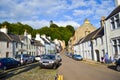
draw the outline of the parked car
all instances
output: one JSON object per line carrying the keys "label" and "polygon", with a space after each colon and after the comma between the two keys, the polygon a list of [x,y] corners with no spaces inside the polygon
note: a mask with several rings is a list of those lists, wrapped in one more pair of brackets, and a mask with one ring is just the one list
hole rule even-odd
{"label": "parked car", "polygon": [[29,59],[30,63],[33,62],[35,62],[35,56],[30,56]]}
{"label": "parked car", "polygon": [[29,56],[31,55],[25,54],[20,54],[16,55],[15,59],[19,61],[20,61],[21,65],[33,62],[33,58],[31,57]]}
{"label": "parked car", "polygon": [[74,54],[72,58],[76,60],[83,60],[83,57],[82,56],[78,54]]}
{"label": "parked car", "polygon": [[35,61],[40,61],[40,59],[42,55],[39,55],[35,56]]}
{"label": "parked car", "polygon": [[59,65],[62,60],[60,59],[60,55],[56,54],[46,54],[42,55],[42,56],[39,62],[40,64],[40,68],[42,68],[43,67],[56,69],[58,65]]}
{"label": "parked car", "polygon": [[116,62],[116,70],[120,72],[120,57]]}
{"label": "parked car", "polygon": [[0,69],[1,71],[5,71],[7,69],[15,67],[20,66],[20,62],[12,58],[0,58]]}
{"label": "parked car", "polygon": [[73,57],[73,53],[68,53],[68,57],[72,58]]}

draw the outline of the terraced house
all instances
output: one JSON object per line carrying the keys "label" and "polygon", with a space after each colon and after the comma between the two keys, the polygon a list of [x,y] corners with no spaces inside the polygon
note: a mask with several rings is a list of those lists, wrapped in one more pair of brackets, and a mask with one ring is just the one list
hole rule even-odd
{"label": "terraced house", "polygon": [[101,61],[101,58],[105,56],[106,54],[108,55],[108,59],[116,59],[120,57],[120,1],[118,0],[116,0],[116,7],[106,18],[104,17],[101,18],[101,27],[91,33],[90,33],[81,39],[79,39],[79,42],[75,44],[74,45],[74,54],[80,54],[84,57],[83,58],[97,61]]}
{"label": "terraced house", "polygon": [[68,51],[72,53],[74,52],[74,46],[73,48],[74,44],[75,44],[79,42],[79,40],[80,40],[87,35],[97,29],[92,25],[88,19],[85,19],[83,24],[76,30],[74,36],[70,38],[69,42],[68,43]]}
{"label": "terraced house", "polygon": [[107,51],[109,55],[110,56],[114,58],[116,58],[120,57],[120,0],[116,0],[116,8],[110,13],[106,19],[105,24],[105,29],[106,35],[105,33],[106,37],[106,41],[107,41],[106,43],[107,47],[106,45]]}
{"label": "terraced house", "polygon": [[0,29],[0,57],[14,57],[17,51],[22,48],[22,44],[23,45],[19,38],[19,36],[13,34],[9,34],[7,33],[7,29],[8,28],[4,27]]}
{"label": "terraced house", "polygon": [[[16,58],[14,57],[18,54],[28,54],[34,56],[42,54],[46,53],[44,52],[51,53],[55,53],[56,49],[56,47],[54,43],[49,39],[43,36],[42,35],[41,40],[37,39],[39,40],[36,40],[33,38],[32,37],[30,34],[29,35],[25,29],[24,35],[18,35],[12,34],[8,34],[6,26],[5,26],[1,28],[0,31],[0,57],[11,57]],[[45,45],[48,44],[47,46]]]}

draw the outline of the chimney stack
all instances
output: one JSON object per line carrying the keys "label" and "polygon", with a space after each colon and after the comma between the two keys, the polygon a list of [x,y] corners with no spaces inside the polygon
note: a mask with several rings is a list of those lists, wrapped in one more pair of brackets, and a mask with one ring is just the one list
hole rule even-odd
{"label": "chimney stack", "polygon": [[115,3],[116,7],[120,5],[120,0],[115,0]]}
{"label": "chimney stack", "polygon": [[4,26],[0,29],[0,31],[5,33],[6,35],[8,32],[6,25]]}
{"label": "chimney stack", "polygon": [[101,22],[101,27],[104,27],[105,21],[105,17],[103,15],[101,18],[100,24]]}

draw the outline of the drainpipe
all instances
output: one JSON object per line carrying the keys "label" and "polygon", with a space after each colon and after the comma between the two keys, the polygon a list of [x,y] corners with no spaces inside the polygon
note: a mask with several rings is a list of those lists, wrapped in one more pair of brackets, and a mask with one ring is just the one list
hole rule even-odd
{"label": "drainpipe", "polygon": [[91,39],[91,50],[92,60],[94,60],[94,52],[93,45],[93,41]]}
{"label": "drainpipe", "polygon": [[106,22],[105,20],[104,29],[105,29],[104,32],[106,43],[106,53],[108,53],[108,44],[107,39],[108,41],[107,36],[107,31],[106,26]]}

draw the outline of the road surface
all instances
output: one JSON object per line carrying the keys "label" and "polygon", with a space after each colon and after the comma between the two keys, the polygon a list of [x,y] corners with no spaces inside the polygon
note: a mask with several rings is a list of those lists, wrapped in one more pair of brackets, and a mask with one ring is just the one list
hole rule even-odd
{"label": "road surface", "polygon": [[117,72],[116,70],[108,68],[106,65],[96,64],[92,63],[92,64],[87,63],[84,61],[76,61],[64,55],[66,54],[62,53],[61,53],[62,55],[62,60],[63,58],[62,63],[62,64],[58,69],[58,73],[59,75],[63,75],[63,80],[120,80],[120,72]]}

